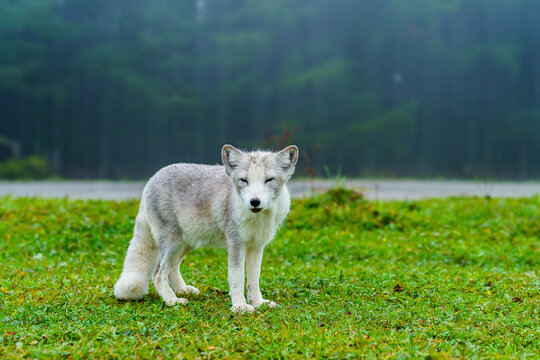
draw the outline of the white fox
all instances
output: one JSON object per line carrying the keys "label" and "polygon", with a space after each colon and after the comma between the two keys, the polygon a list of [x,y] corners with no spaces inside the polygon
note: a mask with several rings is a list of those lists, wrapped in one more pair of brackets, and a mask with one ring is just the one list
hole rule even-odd
{"label": "white fox", "polygon": [[[298,156],[298,148],[292,145],[277,153],[260,151],[243,152],[230,145],[225,145],[222,150],[223,165],[174,164],[161,169],[149,180],[144,189],[135,225],[133,237],[128,248],[122,273],[114,288],[114,294],[119,299],[139,299],[148,292],[149,280],[151,276],[157,291],[167,305],[186,304],[187,299],[176,296],[189,293],[200,294],[199,289],[186,284],[179,271],[180,262],[190,250],[205,246],[226,246],[228,250],[228,279],[233,312],[251,312],[266,302],[271,307],[277,306],[275,302],[263,299],[259,286],[259,279],[264,247],[272,240],[290,210],[290,196],[286,184],[294,171]],[[247,303],[244,294],[244,266],[247,270]]]}

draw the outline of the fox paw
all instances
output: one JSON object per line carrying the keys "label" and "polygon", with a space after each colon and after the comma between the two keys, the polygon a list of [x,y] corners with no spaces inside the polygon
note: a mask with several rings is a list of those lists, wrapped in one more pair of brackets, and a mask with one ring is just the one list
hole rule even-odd
{"label": "fox paw", "polygon": [[257,308],[263,305],[263,304],[267,304],[270,308],[275,308],[279,306],[276,302],[264,299],[262,301],[258,302],[252,302],[252,305],[256,308]]}
{"label": "fox paw", "polygon": [[233,305],[231,309],[232,312],[235,313],[243,314],[244,313],[252,313],[256,310],[255,309],[252,305],[246,304],[243,304],[239,305]]}
{"label": "fox paw", "polygon": [[177,294],[190,294],[199,295],[200,293],[200,291],[195,287],[188,285],[187,284],[185,288],[182,288],[176,291]]}
{"label": "fox paw", "polygon": [[188,300],[184,298],[174,298],[172,299],[166,300],[165,303],[169,306],[173,306],[177,304],[181,304],[184,305],[188,303]]}

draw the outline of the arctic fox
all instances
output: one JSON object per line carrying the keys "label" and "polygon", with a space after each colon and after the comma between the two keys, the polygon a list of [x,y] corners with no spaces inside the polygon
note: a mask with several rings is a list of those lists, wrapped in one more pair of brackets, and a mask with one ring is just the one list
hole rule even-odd
{"label": "arctic fox", "polygon": [[[119,299],[139,299],[148,292],[150,276],[158,293],[167,305],[186,304],[188,299],[176,296],[189,293],[199,294],[199,289],[186,284],[179,271],[180,262],[190,250],[205,246],[225,246],[228,250],[228,280],[233,312],[251,312],[266,302],[271,307],[277,306],[275,302],[263,299],[259,286],[259,280],[264,247],[272,240],[290,210],[290,196],[286,184],[294,171],[298,156],[298,148],[292,145],[276,153],[263,151],[243,152],[230,145],[222,147],[222,165],[174,164],[161,169],[149,180],[144,189],[134,229],[133,237],[128,248],[122,273],[114,288],[114,294]],[[244,294],[245,266],[247,270],[247,302]]]}

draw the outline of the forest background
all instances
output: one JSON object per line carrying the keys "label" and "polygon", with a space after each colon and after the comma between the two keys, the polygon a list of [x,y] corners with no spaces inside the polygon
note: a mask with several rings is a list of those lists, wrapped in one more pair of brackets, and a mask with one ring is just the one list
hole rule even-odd
{"label": "forest background", "polygon": [[69,178],[145,179],[163,165],[176,162],[220,163],[220,148],[226,142],[245,148],[270,148],[295,143],[303,150],[298,173],[321,175],[341,173],[348,176],[528,179],[540,176],[540,21],[540,2],[524,0],[394,0],[374,1],[340,0],[209,1],[203,0],[21,0],[0,2],[0,161],[0,177],[12,177],[20,163],[28,162],[38,176],[54,175]]}

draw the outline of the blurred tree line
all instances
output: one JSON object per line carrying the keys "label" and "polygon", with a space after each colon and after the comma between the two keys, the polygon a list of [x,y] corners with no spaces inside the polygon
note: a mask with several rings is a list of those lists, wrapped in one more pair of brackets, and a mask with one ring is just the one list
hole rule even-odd
{"label": "blurred tree line", "polygon": [[145,178],[163,165],[177,161],[219,163],[221,145],[228,142],[244,148],[265,147],[293,142],[304,150],[300,167],[321,173],[324,166],[347,175],[491,177],[511,178],[538,177],[540,171],[540,0],[388,0],[370,1],[348,0],[69,0],[0,0],[0,136],[19,145],[22,156],[37,154],[47,159],[55,172],[67,177]]}

